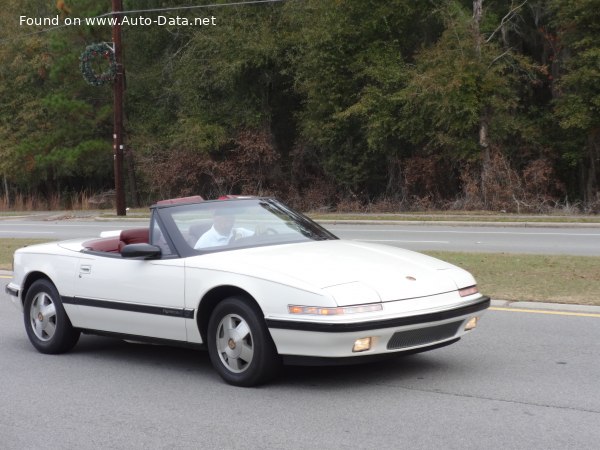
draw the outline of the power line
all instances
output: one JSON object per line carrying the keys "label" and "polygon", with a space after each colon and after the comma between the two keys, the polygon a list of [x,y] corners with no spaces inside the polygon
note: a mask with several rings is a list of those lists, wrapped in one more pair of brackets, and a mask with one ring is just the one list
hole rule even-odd
{"label": "power line", "polygon": [[[122,16],[129,14],[165,12],[183,10],[203,9],[233,6],[240,6],[275,3],[280,3],[288,0],[252,0],[248,1],[241,1],[229,3],[222,3],[203,5],[194,5],[158,8],[144,9],[123,11],[116,14],[114,12],[110,12],[91,17],[85,18],[89,20],[117,15]],[[4,39],[0,39],[0,44],[2,43],[49,32],[66,27],[78,26],[71,24],[69,25],[63,24],[24,34]]]}
{"label": "power line", "polygon": [[[162,8],[146,9],[123,11],[117,15],[123,15],[135,13],[148,12],[162,12],[180,10],[187,10],[204,8],[208,8],[230,6],[238,6],[258,4],[269,3],[277,3],[282,2],[287,0],[254,0],[250,1],[244,1],[229,3],[224,3],[205,5],[196,5],[186,6],[170,7]],[[96,17],[103,17],[113,15],[113,13],[109,12]]]}

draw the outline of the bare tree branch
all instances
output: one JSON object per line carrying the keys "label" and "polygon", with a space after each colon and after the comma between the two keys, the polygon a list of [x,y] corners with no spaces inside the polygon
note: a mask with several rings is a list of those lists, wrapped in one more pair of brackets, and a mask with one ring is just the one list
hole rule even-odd
{"label": "bare tree branch", "polygon": [[485,43],[489,43],[494,36],[502,27],[505,23],[511,19],[515,12],[524,6],[528,1],[529,0],[526,0],[518,6],[509,11],[503,18],[500,23],[500,24],[493,32],[488,38]]}
{"label": "bare tree branch", "polygon": [[512,47],[508,49],[500,55],[495,58],[494,59],[488,66],[487,69],[488,69],[497,61],[509,53],[510,53],[513,48]]}

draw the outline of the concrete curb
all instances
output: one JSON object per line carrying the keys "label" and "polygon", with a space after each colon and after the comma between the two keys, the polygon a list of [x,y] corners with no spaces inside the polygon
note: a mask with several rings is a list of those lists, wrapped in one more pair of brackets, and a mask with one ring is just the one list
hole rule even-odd
{"label": "concrete curb", "polygon": [[556,303],[534,302],[498,300],[492,300],[491,305],[493,307],[504,308],[514,310],[537,310],[559,312],[570,312],[592,314],[600,314],[600,306]]}

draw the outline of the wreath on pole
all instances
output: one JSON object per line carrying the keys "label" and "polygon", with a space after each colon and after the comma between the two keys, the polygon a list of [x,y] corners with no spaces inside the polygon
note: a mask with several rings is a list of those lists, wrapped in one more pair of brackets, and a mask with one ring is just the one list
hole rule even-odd
{"label": "wreath on pole", "polygon": [[[99,86],[111,82],[115,79],[117,71],[117,65],[114,50],[106,43],[100,43],[88,45],[80,57],[80,70],[87,83],[95,86]],[[95,69],[98,59],[108,61],[108,67],[103,72],[96,72]]]}

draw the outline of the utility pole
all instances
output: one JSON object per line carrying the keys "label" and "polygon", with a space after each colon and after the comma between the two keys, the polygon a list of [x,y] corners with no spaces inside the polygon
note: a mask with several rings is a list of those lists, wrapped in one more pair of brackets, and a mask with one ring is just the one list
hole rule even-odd
{"label": "utility pole", "polygon": [[124,84],[124,69],[122,61],[121,34],[120,13],[123,9],[122,0],[112,0],[112,17],[119,19],[112,27],[112,39],[114,47],[114,52],[117,69],[113,87],[114,101],[114,124],[113,141],[115,182],[116,200],[116,215],[121,216],[126,216],[124,184],[123,181],[123,156],[124,152],[123,133],[123,106]]}

